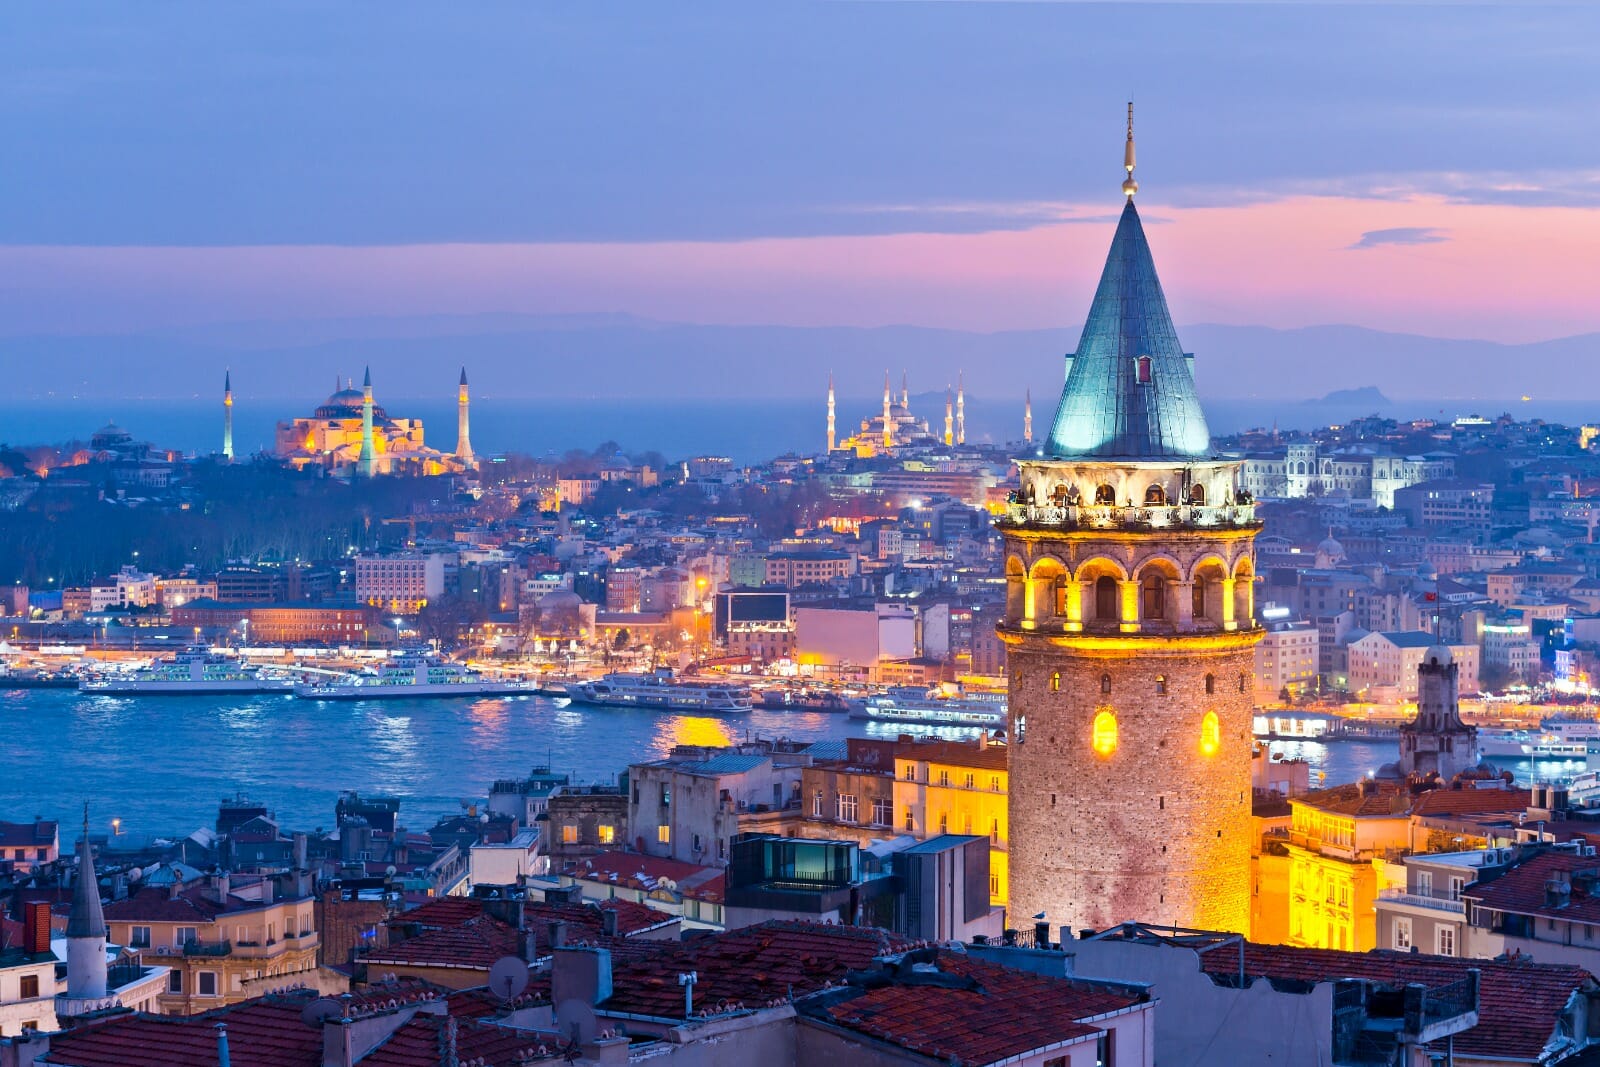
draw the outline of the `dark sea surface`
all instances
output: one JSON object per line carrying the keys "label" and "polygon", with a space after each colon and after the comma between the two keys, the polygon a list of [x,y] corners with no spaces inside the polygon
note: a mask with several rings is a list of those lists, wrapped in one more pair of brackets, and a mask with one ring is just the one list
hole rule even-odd
{"label": "dark sea surface", "polygon": [[[659,451],[672,460],[700,454],[724,454],[742,463],[758,463],[787,452],[816,453],[825,447],[825,401],[821,395],[812,400],[756,399],[743,402],[672,399],[473,399],[471,409],[473,446],[481,454],[512,451],[540,455],[616,441],[626,452]],[[222,420],[220,400],[129,399],[0,401],[0,444],[57,444],[70,440],[84,441],[109,421],[162,448],[207,454],[221,449]],[[1490,417],[1509,410],[1520,418],[1540,417],[1572,425],[1600,420],[1600,404],[1499,400],[1368,404],[1206,398],[1204,402],[1212,434],[1223,435],[1276,424],[1281,430],[1310,429],[1375,413],[1399,418],[1449,418],[1475,413]],[[235,447],[241,457],[272,448],[276,420],[307,416],[322,397],[314,395],[303,404],[240,399],[235,408]],[[1022,439],[1022,399],[1011,401],[968,395],[966,406],[968,441],[1004,443]],[[454,401],[378,398],[392,416],[422,418],[428,445],[452,451],[457,431]],[[841,440],[878,409],[875,398],[839,398],[837,425]],[[911,407],[937,430],[943,419],[943,393],[912,395]],[[1056,398],[1035,396],[1034,419],[1036,438],[1048,433]]]}
{"label": "dark sea surface", "polygon": [[[578,782],[610,782],[628,763],[665,756],[676,743],[725,744],[751,736],[820,740],[859,736],[893,737],[915,728],[861,722],[842,715],[754,712],[740,716],[698,717],[633,710],[557,708],[543,697],[317,703],[279,695],[252,697],[119,697],[62,690],[0,691],[0,820],[17,821],[40,815],[73,824],[84,800],[92,802],[94,823],[103,830],[117,817],[124,832],[186,834],[213,822],[218,801],[240,790],[269,807],[290,828],[332,827],[336,797],[341,789],[400,796],[404,824],[418,830],[486,795],[491,782],[547,764]],[[1353,780],[1396,758],[1393,744],[1274,742],[1272,750],[1308,759],[1327,785]],[[1542,775],[1575,774],[1582,765],[1539,764]],[[1533,769],[1524,761],[1507,764],[1522,781]]]}

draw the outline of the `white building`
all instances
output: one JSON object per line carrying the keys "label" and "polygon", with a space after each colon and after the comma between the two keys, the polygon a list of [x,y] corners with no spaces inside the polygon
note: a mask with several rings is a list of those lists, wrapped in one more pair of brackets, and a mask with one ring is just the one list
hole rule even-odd
{"label": "white building", "polygon": [[[1352,692],[1374,698],[1388,691],[1400,700],[1415,700],[1418,693],[1418,669],[1422,662],[1424,651],[1437,643],[1433,636],[1423,631],[1389,631],[1368,633],[1348,645],[1349,687]],[[1447,646],[1459,670],[1458,687],[1461,693],[1478,692],[1480,652],[1475,644],[1452,644]]]}
{"label": "white building", "polygon": [[502,843],[479,843],[471,846],[469,856],[469,882],[471,886],[518,886],[529,876],[543,873],[549,861],[539,853],[539,831],[530,829],[518,832],[510,841]]}
{"label": "white building", "polygon": [[1298,694],[1314,683],[1318,673],[1320,647],[1318,626],[1307,620],[1283,620],[1267,622],[1265,638],[1256,646],[1255,682],[1258,702],[1270,702],[1278,699],[1280,693],[1286,689],[1292,694]]}

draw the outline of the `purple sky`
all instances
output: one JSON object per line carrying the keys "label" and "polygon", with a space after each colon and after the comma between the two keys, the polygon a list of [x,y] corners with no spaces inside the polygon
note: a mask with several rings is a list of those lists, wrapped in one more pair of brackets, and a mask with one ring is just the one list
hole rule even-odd
{"label": "purple sky", "polygon": [[26,0],[0,9],[0,134],[9,148],[0,176],[0,336],[164,330],[204,323],[429,314],[620,312],[679,322],[821,325],[911,324],[992,330],[1079,325],[1119,206],[1122,106],[1137,97],[1141,203],[1177,321],[1294,326],[1337,322],[1435,335],[1527,341],[1600,329],[1591,283],[1600,268],[1600,11],[1572,6],[889,3],[487,4],[464,8],[390,3],[85,7]]}

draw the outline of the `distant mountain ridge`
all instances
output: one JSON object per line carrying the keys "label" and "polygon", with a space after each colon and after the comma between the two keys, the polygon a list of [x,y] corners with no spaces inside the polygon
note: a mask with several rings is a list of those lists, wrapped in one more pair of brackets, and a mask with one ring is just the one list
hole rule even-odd
{"label": "distant mountain ridge", "polygon": [[[475,391],[501,397],[693,397],[701,399],[821,395],[831,370],[841,397],[875,396],[887,368],[898,388],[902,369],[908,370],[913,391],[941,390],[963,372],[970,396],[1015,396],[1032,389],[1036,421],[1047,418],[1061,385],[1062,355],[1077,343],[1078,327],[984,333],[913,326],[857,327],[736,326],[659,322],[623,314],[535,315],[505,314],[222,324],[129,335],[44,335],[0,337],[0,360],[8,390],[20,400],[54,396],[180,398],[218,393],[223,366],[232,367],[236,394],[277,399],[314,398],[329,390],[335,374],[357,378],[368,363],[381,397],[450,395],[459,366],[466,365]],[[1427,337],[1339,325],[1283,329],[1201,323],[1179,328],[1184,347],[1196,354],[1195,370],[1202,396],[1294,401],[1337,394],[1341,402],[1383,404],[1391,398],[1508,398],[1525,394],[1579,401],[1600,396],[1600,333],[1518,345]]]}

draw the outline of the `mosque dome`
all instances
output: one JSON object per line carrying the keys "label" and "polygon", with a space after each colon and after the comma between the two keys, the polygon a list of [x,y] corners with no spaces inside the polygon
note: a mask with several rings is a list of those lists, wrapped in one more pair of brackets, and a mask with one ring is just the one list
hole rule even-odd
{"label": "mosque dome", "polygon": [[1318,544],[1316,550],[1319,555],[1326,555],[1333,559],[1343,559],[1345,554],[1342,543],[1330,535]]}
{"label": "mosque dome", "polygon": [[[361,418],[364,399],[363,390],[348,386],[331,394],[324,403],[315,410],[315,417],[325,419]],[[387,419],[386,411],[374,402],[373,413],[375,421]]]}

